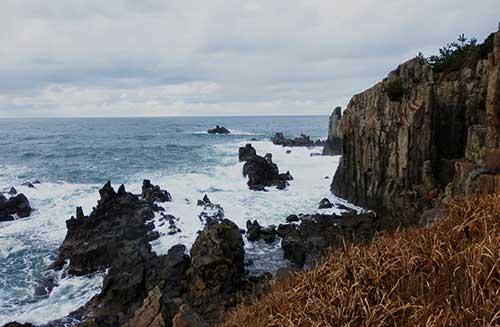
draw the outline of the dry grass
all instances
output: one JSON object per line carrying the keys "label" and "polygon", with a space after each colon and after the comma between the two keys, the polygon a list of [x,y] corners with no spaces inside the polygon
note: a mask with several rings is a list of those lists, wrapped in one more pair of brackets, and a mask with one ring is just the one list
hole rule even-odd
{"label": "dry grass", "polygon": [[429,229],[413,229],[382,236],[368,246],[351,246],[336,251],[315,269],[297,274],[276,284],[271,292],[252,305],[239,307],[222,326],[354,326],[499,326],[500,320],[500,195],[491,195],[456,201],[449,206],[449,217]]}

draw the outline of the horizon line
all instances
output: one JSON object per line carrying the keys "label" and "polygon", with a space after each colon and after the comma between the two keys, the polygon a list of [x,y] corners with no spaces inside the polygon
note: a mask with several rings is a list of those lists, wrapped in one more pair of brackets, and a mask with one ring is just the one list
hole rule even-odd
{"label": "horizon line", "polygon": [[100,119],[133,118],[221,118],[244,117],[318,117],[331,116],[328,114],[273,114],[270,115],[260,114],[258,115],[219,115],[205,116],[191,115],[183,116],[179,115],[165,116],[23,116],[12,116],[4,117],[0,116],[0,119]]}

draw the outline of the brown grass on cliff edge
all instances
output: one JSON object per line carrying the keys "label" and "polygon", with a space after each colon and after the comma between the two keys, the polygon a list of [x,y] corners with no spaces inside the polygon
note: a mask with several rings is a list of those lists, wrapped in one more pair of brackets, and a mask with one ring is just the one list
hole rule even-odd
{"label": "brown grass on cliff edge", "polygon": [[382,236],[368,246],[353,246],[335,251],[316,268],[309,271],[299,273],[274,285],[271,292],[250,306],[242,306],[229,316],[223,327],[266,326],[472,326],[500,326],[500,195],[486,195],[465,200],[455,201],[449,205],[449,217],[429,229],[413,229]]}

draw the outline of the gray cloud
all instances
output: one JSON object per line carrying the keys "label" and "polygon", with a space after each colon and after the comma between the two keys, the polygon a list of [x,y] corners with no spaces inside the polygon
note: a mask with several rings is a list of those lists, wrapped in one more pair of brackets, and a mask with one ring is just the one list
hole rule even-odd
{"label": "gray cloud", "polygon": [[403,60],[409,59],[421,50],[428,55],[463,32],[483,39],[496,28],[499,18],[500,4],[499,0],[443,0],[439,1],[423,0],[342,0],[273,0],[236,1],[145,0],[85,0],[3,0],[0,6],[0,117],[21,116],[97,116],[271,114],[328,114],[336,104],[345,105],[352,94],[362,91],[381,78]]}

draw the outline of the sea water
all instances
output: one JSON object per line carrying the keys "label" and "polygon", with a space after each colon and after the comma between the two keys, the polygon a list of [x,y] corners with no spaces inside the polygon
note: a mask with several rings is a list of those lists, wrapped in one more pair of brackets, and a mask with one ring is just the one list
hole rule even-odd
{"label": "sea water", "polygon": [[[336,209],[318,210],[318,202],[326,196],[334,203],[343,201],[330,194],[330,183],[340,157],[316,156],[323,149],[316,147],[291,149],[273,145],[269,138],[276,132],[283,132],[288,136],[296,136],[303,133],[315,138],[327,138],[328,116],[318,116],[280,117],[142,118],[73,119],[0,119],[0,191],[5,191],[12,186],[27,196],[35,210],[30,217],[0,224],[0,325],[12,320],[41,324],[63,317],[85,303],[100,290],[104,276],[100,274],[80,277],[65,276],[47,270],[66,234],[65,221],[74,214],[76,206],[81,206],[88,215],[98,200],[98,190],[109,179],[115,188],[124,183],[128,191],[140,193],[142,180],[146,178],[172,193],[173,202],[165,204],[166,212],[179,218],[178,226],[182,232],[171,236],[167,235],[167,225],[155,224],[162,237],[152,243],[154,251],[164,255],[173,244],[183,243],[189,248],[203,227],[198,215],[201,209],[195,203],[205,195],[224,208],[226,216],[244,229],[247,219],[257,220],[262,225],[281,224],[289,214],[322,212],[331,214]],[[242,174],[243,163],[238,162],[238,148],[251,142],[259,155],[270,153],[282,172],[290,171],[294,177],[286,191],[269,188],[269,192],[250,191]],[[279,244],[269,245],[246,242],[246,256],[254,263],[247,268],[256,274],[286,264],[281,258]],[[56,286],[50,293],[34,292],[48,277],[56,280]],[[228,135],[210,135],[206,131],[216,125],[223,125],[233,132]],[[21,186],[23,182],[41,180],[35,189]]]}

